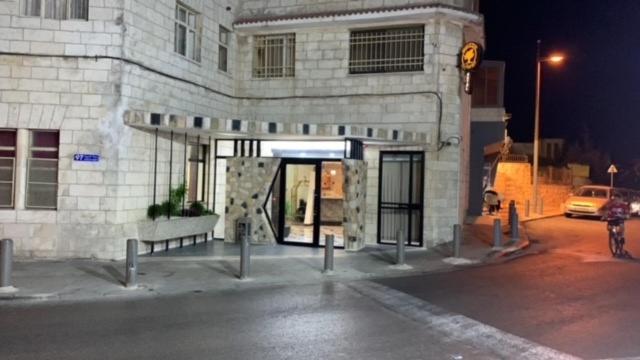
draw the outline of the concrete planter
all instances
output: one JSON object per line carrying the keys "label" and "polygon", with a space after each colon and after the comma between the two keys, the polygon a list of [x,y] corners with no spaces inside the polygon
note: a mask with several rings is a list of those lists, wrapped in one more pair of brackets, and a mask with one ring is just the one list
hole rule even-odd
{"label": "concrete planter", "polygon": [[213,231],[220,215],[214,214],[197,217],[180,217],[168,219],[164,218],[160,218],[153,221],[148,220],[138,223],[138,236],[140,241],[161,241],[186,237],[204,234]]}

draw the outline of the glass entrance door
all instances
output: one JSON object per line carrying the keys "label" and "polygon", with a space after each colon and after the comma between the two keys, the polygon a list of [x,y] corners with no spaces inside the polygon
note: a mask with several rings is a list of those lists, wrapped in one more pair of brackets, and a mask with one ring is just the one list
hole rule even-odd
{"label": "glass entrance door", "polygon": [[381,152],[380,161],[378,226],[378,242],[385,244],[395,244],[398,231],[402,231],[408,246],[423,246],[423,194],[424,172],[424,154],[417,152]]}
{"label": "glass entrance door", "polygon": [[283,242],[294,244],[315,245],[316,233],[317,201],[316,190],[317,164],[305,164],[285,163],[284,168],[284,210],[285,212],[284,217]]}
{"label": "glass entrance door", "polygon": [[334,235],[336,247],[344,247],[343,225],[344,211],[344,183],[343,164],[339,161],[324,161],[320,159],[283,159],[283,164],[274,184],[273,189],[267,201],[268,208],[267,213],[273,222],[278,241],[285,244],[312,246],[325,246],[325,235]]}

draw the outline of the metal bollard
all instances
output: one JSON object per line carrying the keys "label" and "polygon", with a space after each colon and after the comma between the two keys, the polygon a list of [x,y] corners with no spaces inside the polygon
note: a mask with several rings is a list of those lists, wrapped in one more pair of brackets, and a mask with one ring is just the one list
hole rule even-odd
{"label": "metal bollard", "polygon": [[526,200],[525,203],[525,218],[529,218],[530,216],[530,200]]}
{"label": "metal bollard", "polygon": [[324,269],[323,273],[329,273],[333,272],[334,268],[334,245],[335,235],[325,235],[325,248]]}
{"label": "metal bollard", "polygon": [[514,200],[511,200],[509,203],[508,222],[510,225],[513,221],[513,214],[515,213],[516,209],[516,205]]}
{"label": "metal bollard", "polygon": [[494,244],[494,248],[498,248],[502,247],[502,228],[501,219],[495,219],[494,221],[493,234]]}
{"label": "metal bollard", "polygon": [[10,288],[12,285],[11,281],[12,279],[12,272],[13,250],[13,241],[10,239],[4,239],[0,241],[0,288]]}
{"label": "metal bollard", "polygon": [[250,275],[250,231],[248,225],[245,229],[245,233],[241,239],[241,246],[240,269],[240,279],[243,280],[247,279]]}
{"label": "metal bollard", "polygon": [[459,224],[455,224],[453,227],[454,252],[454,257],[459,258],[460,256],[460,251],[462,239],[462,226]]}
{"label": "metal bollard", "polygon": [[405,244],[404,235],[402,230],[398,230],[397,233],[396,246],[397,244],[396,261],[396,265],[405,265]]}
{"label": "metal bollard", "polygon": [[511,225],[511,238],[514,242],[519,240],[519,217],[517,212],[515,213],[514,214],[513,222]]}
{"label": "metal bollard", "polygon": [[138,254],[138,243],[137,239],[127,239],[126,265],[126,277],[125,286],[128,288],[136,287],[137,285]]}

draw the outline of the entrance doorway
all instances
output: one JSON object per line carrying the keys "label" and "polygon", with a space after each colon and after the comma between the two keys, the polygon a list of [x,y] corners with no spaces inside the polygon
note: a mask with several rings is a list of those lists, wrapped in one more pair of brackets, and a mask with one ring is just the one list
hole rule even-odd
{"label": "entrance doorway", "polygon": [[343,166],[342,161],[318,159],[283,159],[280,171],[273,185],[272,195],[268,198],[272,205],[268,212],[272,220],[278,242],[284,244],[319,247],[325,245],[325,235],[335,235],[335,247],[344,247],[343,219],[344,215],[344,196],[343,187],[344,181]]}
{"label": "entrance doorway", "polygon": [[395,244],[398,231],[402,231],[406,240],[406,244],[410,246],[423,247],[423,204],[424,182],[424,154],[420,152],[380,152],[378,223],[378,243],[385,244]]}

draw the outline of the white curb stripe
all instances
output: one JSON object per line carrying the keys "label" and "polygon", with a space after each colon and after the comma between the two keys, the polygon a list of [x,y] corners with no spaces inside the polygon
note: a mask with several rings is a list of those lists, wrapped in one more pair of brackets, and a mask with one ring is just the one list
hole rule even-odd
{"label": "white curb stripe", "polygon": [[415,297],[379,284],[367,281],[349,283],[348,286],[359,293],[380,303],[387,308],[399,314],[411,319],[436,332],[443,334],[445,338],[471,344],[476,347],[498,354],[501,358],[510,359],[552,360],[565,359],[580,359],[580,358],[546,347],[490,326],[462,315],[449,313],[445,310],[430,303]]}

